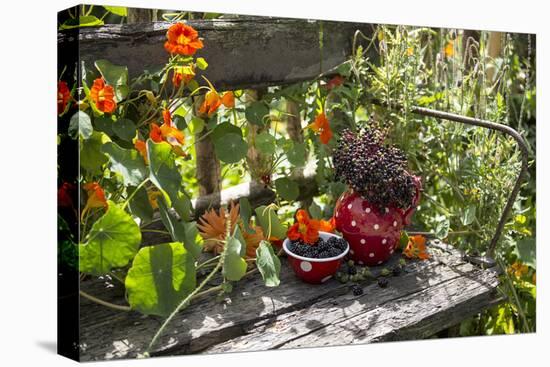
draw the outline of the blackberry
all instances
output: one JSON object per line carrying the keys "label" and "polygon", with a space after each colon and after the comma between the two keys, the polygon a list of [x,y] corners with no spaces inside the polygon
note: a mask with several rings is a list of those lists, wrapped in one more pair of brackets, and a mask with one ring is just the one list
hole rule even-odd
{"label": "blackberry", "polygon": [[360,193],[364,199],[379,207],[393,206],[404,209],[412,205],[416,190],[414,175],[408,172],[406,155],[400,150],[394,147],[384,145],[384,137],[380,130],[374,129],[363,129],[357,135],[349,130],[344,130],[339,140],[338,145],[333,154],[333,161],[335,169],[335,177]]}
{"label": "blackberry", "polygon": [[382,288],[386,288],[389,282],[388,281],[386,278],[379,278],[378,281],[378,286]]}
{"label": "blackberry", "polygon": [[356,275],[357,274],[357,270],[355,266],[351,265],[353,266],[348,266],[348,274],[352,275]]}
{"label": "blackberry", "polygon": [[363,294],[363,290],[360,286],[356,285],[350,286],[354,296],[359,296]]}

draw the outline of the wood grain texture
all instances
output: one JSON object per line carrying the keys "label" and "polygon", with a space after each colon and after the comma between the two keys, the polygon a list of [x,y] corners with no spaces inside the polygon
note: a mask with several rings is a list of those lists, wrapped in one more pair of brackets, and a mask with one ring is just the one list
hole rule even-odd
{"label": "wood grain texture", "polygon": [[[257,274],[236,284],[233,293],[220,303],[212,298],[198,300],[178,315],[159,342],[155,355],[232,352],[325,345],[336,345],[423,338],[428,337],[501,300],[495,292],[499,277],[494,270],[483,270],[463,261],[461,255],[449,245],[431,242],[428,248],[433,257],[427,261],[410,261],[401,275],[389,278],[389,287],[381,288],[372,280],[363,282],[364,295],[353,297],[347,285],[331,280],[320,286],[308,285],[297,279],[283,258],[281,285],[276,288],[266,288]],[[81,357],[83,361],[134,357],[143,350],[162,321],[159,317],[144,316],[133,312],[123,314],[81,299]],[[83,282],[81,288],[113,303],[124,303],[123,288],[106,278]],[[381,267],[370,268],[375,276],[380,276]],[[399,260],[396,254],[385,267]]]}
{"label": "wood grain texture", "polygon": [[[319,49],[320,21],[263,17],[246,18],[231,19],[193,20],[186,22],[196,29],[204,40],[205,47],[197,52],[196,56],[205,58],[210,64],[205,73],[217,88],[222,89],[256,88],[291,83],[311,79],[345,61],[351,53],[353,35],[358,29],[368,36],[373,33],[373,25],[365,23],[323,21],[323,49]],[[58,44],[61,49],[79,41],[80,59],[91,67],[96,59],[106,59],[115,64],[128,66],[130,77],[134,77],[142,73],[144,69],[153,70],[163,66],[170,55],[164,50],[165,34],[171,22],[154,22],[121,25],[107,25],[95,28],[82,28],[76,36],[72,33],[60,32],[58,36]],[[196,80],[202,81],[199,75]]]}

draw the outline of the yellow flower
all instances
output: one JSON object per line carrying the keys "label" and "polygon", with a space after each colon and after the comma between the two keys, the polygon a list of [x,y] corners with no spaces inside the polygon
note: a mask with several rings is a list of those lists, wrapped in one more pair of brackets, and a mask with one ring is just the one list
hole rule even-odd
{"label": "yellow flower", "polygon": [[518,261],[517,261],[511,265],[508,269],[509,273],[514,275],[516,278],[520,278],[526,274],[527,274],[528,270],[528,266]]}

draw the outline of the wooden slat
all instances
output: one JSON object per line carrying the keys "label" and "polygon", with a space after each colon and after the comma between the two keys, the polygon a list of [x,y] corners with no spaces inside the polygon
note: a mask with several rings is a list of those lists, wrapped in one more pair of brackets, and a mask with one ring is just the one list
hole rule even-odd
{"label": "wooden slat", "polygon": [[[204,57],[210,64],[206,72],[207,77],[220,89],[257,88],[269,85],[277,85],[311,79],[345,61],[351,53],[353,35],[358,28],[366,35],[372,34],[373,25],[363,23],[323,21],[323,49],[319,50],[319,39],[320,21],[257,17],[251,18],[201,20],[188,21],[199,33],[204,40],[205,47],[195,55]],[[59,47],[62,49],[79,40],[80,58],[90,67],[96,59],[107,59],[115,64],[127,65],[131,78],[139,75],[144,69],[153,70],[165,64],[169,56],[163,47],[166,31],[171,24],[167,22],[110,25],[94,28],[81,28],[78,33],[62,31],[58,35]],[[203,79],[198,77],[199,82]]]}
{"label": "wooden slat", "polygon": [[[431,260],[419,262],[409,262],[402,276],[390,277],[388,288],[380,288],[371,280],[363,284],[364,294],[356,298],[348,290],[349,286],[330,280],[322,286],[308,285],[298,280],[283,260],[281,284],[278,288],[265,288],[257,275],[239,282],[227,302],[216,302],[212,298],[200,300],[178,315],[159,342],[156,355],[164,355],[262,350],[303,346],[348,344],[400,339],[414,339],[427,337],[500,300],[495,291],[498,281],[496,271],[480,269],[463,261],[459,253],[448,245],[430,243]],[[143,350],[162,321],[159,317],[146,317],[133,312],[125,313],[116,312],[81,299],[81,330],[82,360],[95,360],[134,357]],[[106,287],[107,282],[96,281],[83,282],[83,289],[112,302],[123,303],[122,287]],[[375,276],[379,274],[381,267],[371,268]],[[398,260],[398,255],[394,255],[387,267]]]}

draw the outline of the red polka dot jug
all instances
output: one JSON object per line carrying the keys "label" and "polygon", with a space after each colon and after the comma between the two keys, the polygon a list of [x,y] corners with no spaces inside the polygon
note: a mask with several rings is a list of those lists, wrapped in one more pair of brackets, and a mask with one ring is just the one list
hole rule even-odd
{"label": "red polka dot jug", "polygon": [[359,264],[371,266],[380,265],[389,259],[399,244],[400,234],[404,226],[409,224],[415,209],[420,199],[420,191],[421,187],[420,178],[415,178],[416,192],[412,207],[405,210],[391,206],[379,208],[366,200],[356,191],[349,189],[341,195],[336,204],[334,213],[336,228],[348,242],[350,246],[349,257]]}

